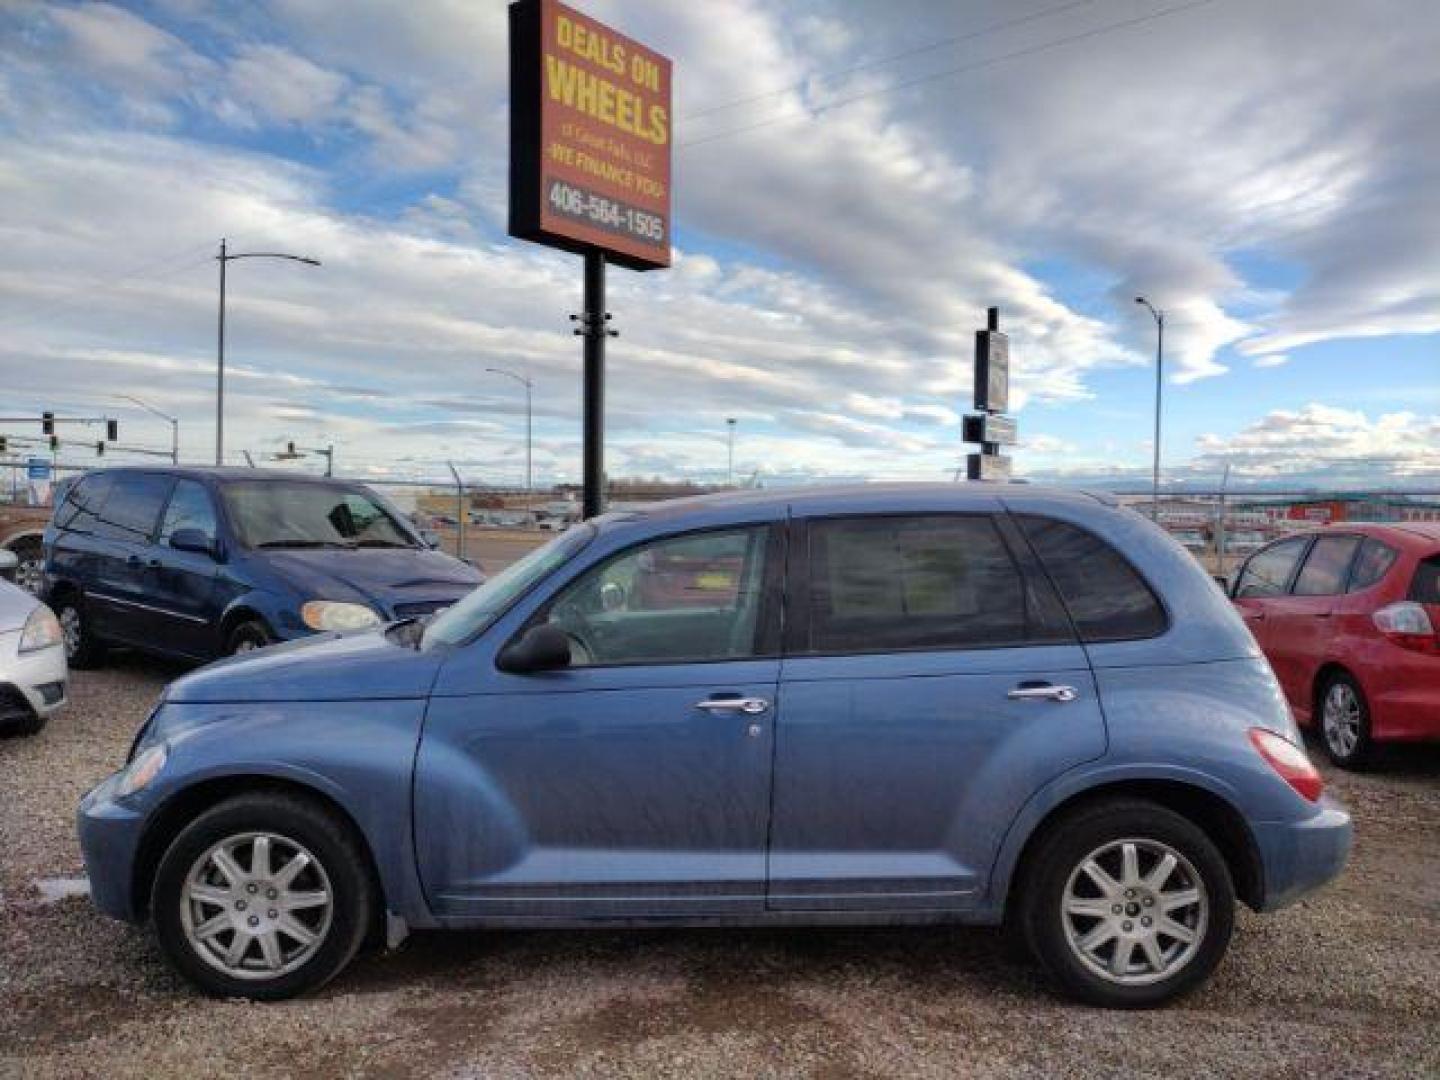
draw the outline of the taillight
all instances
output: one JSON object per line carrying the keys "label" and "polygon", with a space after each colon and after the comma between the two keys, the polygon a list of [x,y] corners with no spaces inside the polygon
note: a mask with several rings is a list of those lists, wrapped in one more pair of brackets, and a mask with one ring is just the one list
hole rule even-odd
{"label": "taillight", "polygon": [[1318,801],[1323,791],[1323,780],[1303,750],[1283,737],[1263,728],[1251,728],[1248,733],[1251,743],[1260,755],[1298,794],[1312,802]]}
{"label": "taillight", "polygon": [[1433,655],[1440,655],[1440,637],[1436,634],[1433,624],[1425,607],[1413,601],[1400,601],[1379,609],[1372,616],[1373,623],[1390,641],[1404,648]]}

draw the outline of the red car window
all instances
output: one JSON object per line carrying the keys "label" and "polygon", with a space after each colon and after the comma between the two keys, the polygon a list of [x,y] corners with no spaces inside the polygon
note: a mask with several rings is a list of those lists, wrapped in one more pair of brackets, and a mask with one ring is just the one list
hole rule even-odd
{"label": "red car window", "polygon": [[1440,555],[1435,555],[1421,561],[1418,565],[1411,586],[1408,599],[1417,603],[1429,605],[1440,605]]}
{"label": "red car window", "polygon": [[1398,551],[1372,538],[1367,538],[1357,556],[1348,590],[1354,592],[1368,588],[1376,584],[1386,575],[1397,559]]}
{"label": "red car window", "polygon": [[1293,591],[1295,595],[1304,596],[1334,595],[1343,592],[1351,562],[1361,538],[1352,534],[1320,537],[1313,546],[1297,578]]}

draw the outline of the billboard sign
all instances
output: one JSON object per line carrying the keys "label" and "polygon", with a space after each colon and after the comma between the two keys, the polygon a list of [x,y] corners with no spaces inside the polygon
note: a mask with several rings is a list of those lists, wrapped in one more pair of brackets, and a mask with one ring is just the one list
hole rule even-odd
{"label": "billboard sign", "polygon": [[1016,421],[1010,417],[993,413],[969,414],[963,418],[963,441],[972,443],[989,444],[1000,446],[1016,445],[1018,441],[1018,431]]}
{"label": "billboard sign", "polygon": [[1002,413],[1008,411],[1008,399],[1010,364],[1008,336],[994,328],[976,332],[975,375],[974,403],[976,408],[988,412]]}
{"label": "billboard sign", "polygon": [[640,270],[671,265],[671,151],[672,147],[671,60],[555,0],[520,0],[510,6],[511,127],[509,234],[577,253],[601,250],[610,262]]}

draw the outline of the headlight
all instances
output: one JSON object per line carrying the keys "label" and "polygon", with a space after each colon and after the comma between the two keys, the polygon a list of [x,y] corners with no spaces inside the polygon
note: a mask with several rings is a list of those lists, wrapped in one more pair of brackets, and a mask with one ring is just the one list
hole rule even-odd
{"label": "headlight", "polygon": [[31,613],[24,626],[18,648],[19,653],[27,653],[54,646],[60,645],[63,641],[63,633],[57,618],[47,606],[40,605]]}
{"label": "headlight", "polygon": [[304,604],[300,611],[303,622],[311,629],[319,631],[348,631],[364,629],[380,624],[380,617],[373,609],[361,604],[321,600],[314,600]]}
{"label": "headlight", "polygon": [[168,753],[166,746],[162,744],[150,748],[138,755],[122,772],[116,792],[121,797],[133,794],[143,789],[157,777],[166,764]]}

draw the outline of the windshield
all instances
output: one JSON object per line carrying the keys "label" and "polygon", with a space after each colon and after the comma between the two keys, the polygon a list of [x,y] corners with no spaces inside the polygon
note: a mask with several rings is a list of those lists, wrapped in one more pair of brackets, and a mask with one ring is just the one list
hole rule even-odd
{"label": "windshield", "polygon": [[456,604],[437,615],[425,630],[423,645],[458,644],[487,629],[512,603],[561,566],[568,562],[588,544],[596,533],[591,525],[581,524],[570,529],[543,546],[534,550],[487,581]]}
{"label": "windshield", "polygon": [[229,483],[222,490],[229,516],[241,543],[248,548],[355,547],[385,547],[412,548],[422,546],[415,537],[378,498],[361,489],[310,482],[260,480]]}

